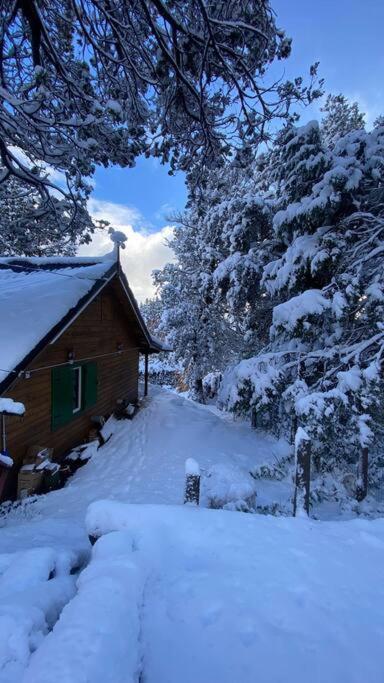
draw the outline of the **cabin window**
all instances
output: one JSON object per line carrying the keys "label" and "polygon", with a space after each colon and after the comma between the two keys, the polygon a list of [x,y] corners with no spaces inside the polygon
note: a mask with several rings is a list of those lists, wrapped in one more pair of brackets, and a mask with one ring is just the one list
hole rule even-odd
{"label": "cabin window", "polygon": [[97,402],[97,364],[93,362],[80,364],[75,366],[67,365],[57,367],[52,369],[52,404],[51,415],[52,431],[68,423]]}

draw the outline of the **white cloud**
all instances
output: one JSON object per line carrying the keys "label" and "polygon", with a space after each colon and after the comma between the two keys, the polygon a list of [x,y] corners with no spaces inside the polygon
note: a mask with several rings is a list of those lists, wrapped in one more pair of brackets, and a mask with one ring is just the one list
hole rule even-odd
{"label": "white cloud", "polygon": [[155,218],[160,221],[161,220],[169,220],[170,216],[172,220],[173,215],[177,212],[176,208],[171,204],[166,202],[166,203],[162,204],[155,214]]}
{"label": "white cloud", "polygon": [[[135,295],[140,303],[154,294],[154,288],[152,283],[151,272],[155,269],[161,267],[173,259],[173,253],[165,242],[172,237],[173,231],[172,226],[166,226],[155,232],[149,232],[145,230],[142,216],[136,208],[95,199],[91,199],[88,206],[91,214],[94,218],[107,220],[113,227],[125,233],[127,237],[126,248],[121,251],[121,260],[124,271]],[[113,246],[107,230],[97,231],[89,245],[82,246],[79,251],[79,255],[102,255],[111,251]]]}

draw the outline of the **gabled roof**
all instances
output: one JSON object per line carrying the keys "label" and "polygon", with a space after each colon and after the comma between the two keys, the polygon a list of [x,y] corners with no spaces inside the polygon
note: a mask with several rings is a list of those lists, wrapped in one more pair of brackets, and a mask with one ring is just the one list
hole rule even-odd
{"label": "gabled roof", "polygon": [[119,289],[125,313],[137,327],[140,343],[140,351],[147,353],[156,353],[166,349],[156,340],[152,339],[141,315],[135,298],[117,261],[110,257],[96,258],[65,257],[59,258],[35,257],[31,258],[0,258],[0,396],[46,345],[54,342],[60,335],[99,293],[113,280],[120,283]]}

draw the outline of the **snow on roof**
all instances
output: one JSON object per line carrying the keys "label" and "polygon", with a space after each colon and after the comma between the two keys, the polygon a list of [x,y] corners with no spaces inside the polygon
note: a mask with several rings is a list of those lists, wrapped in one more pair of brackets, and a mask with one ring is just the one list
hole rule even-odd
{"label": "snow on roof", "polygon": [[154,346],[158,347],[163,351],[169,352],[173,351],[173,348],[168,344],[164,341],[163,341],[152,335],[151,336],[151,340]]}
{"label": "snow on roof", "polygon": [[93,259],[76,257],[62,258],[32,257],[34,258],[0,258],[0,311],[1,321],[0,360],[0,384],[9,374],[63,317],[104,277],[113,265],[113,260],[106,258]]}

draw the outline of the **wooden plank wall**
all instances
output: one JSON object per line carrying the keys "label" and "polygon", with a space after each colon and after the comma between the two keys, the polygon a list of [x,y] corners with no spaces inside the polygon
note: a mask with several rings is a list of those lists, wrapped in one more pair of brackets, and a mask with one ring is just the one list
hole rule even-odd
{"label": "wooden plank wall", "polygon": [[94,415],[106,415],[112,412],[118,399],[125,398],[133,402],[138,396],[138,363],[139,357],[138,342],[110,285],[89,305],[55,343],[47,347],[31,365],[29,370],[67,361],[68,352],[73,349],[76,361],[95,356],[115,352],[118,344],[122,344],[123,350],[121,354],[94,359],[98,367],[98,402],[66,425],[51,432],[51,368],[31,374],[30,379],[20,379],[7,391],[6,395],[25,404],[26,412],[24,418],[7,417],[7,438],[9,451],[16,464],[6,497],[13,497],[15,490],[16,475],[29,445],[49,446],[54,448],[55,458],[59,459],[70,448],[82,442],[87,436],[91,426],[90,417]]}

